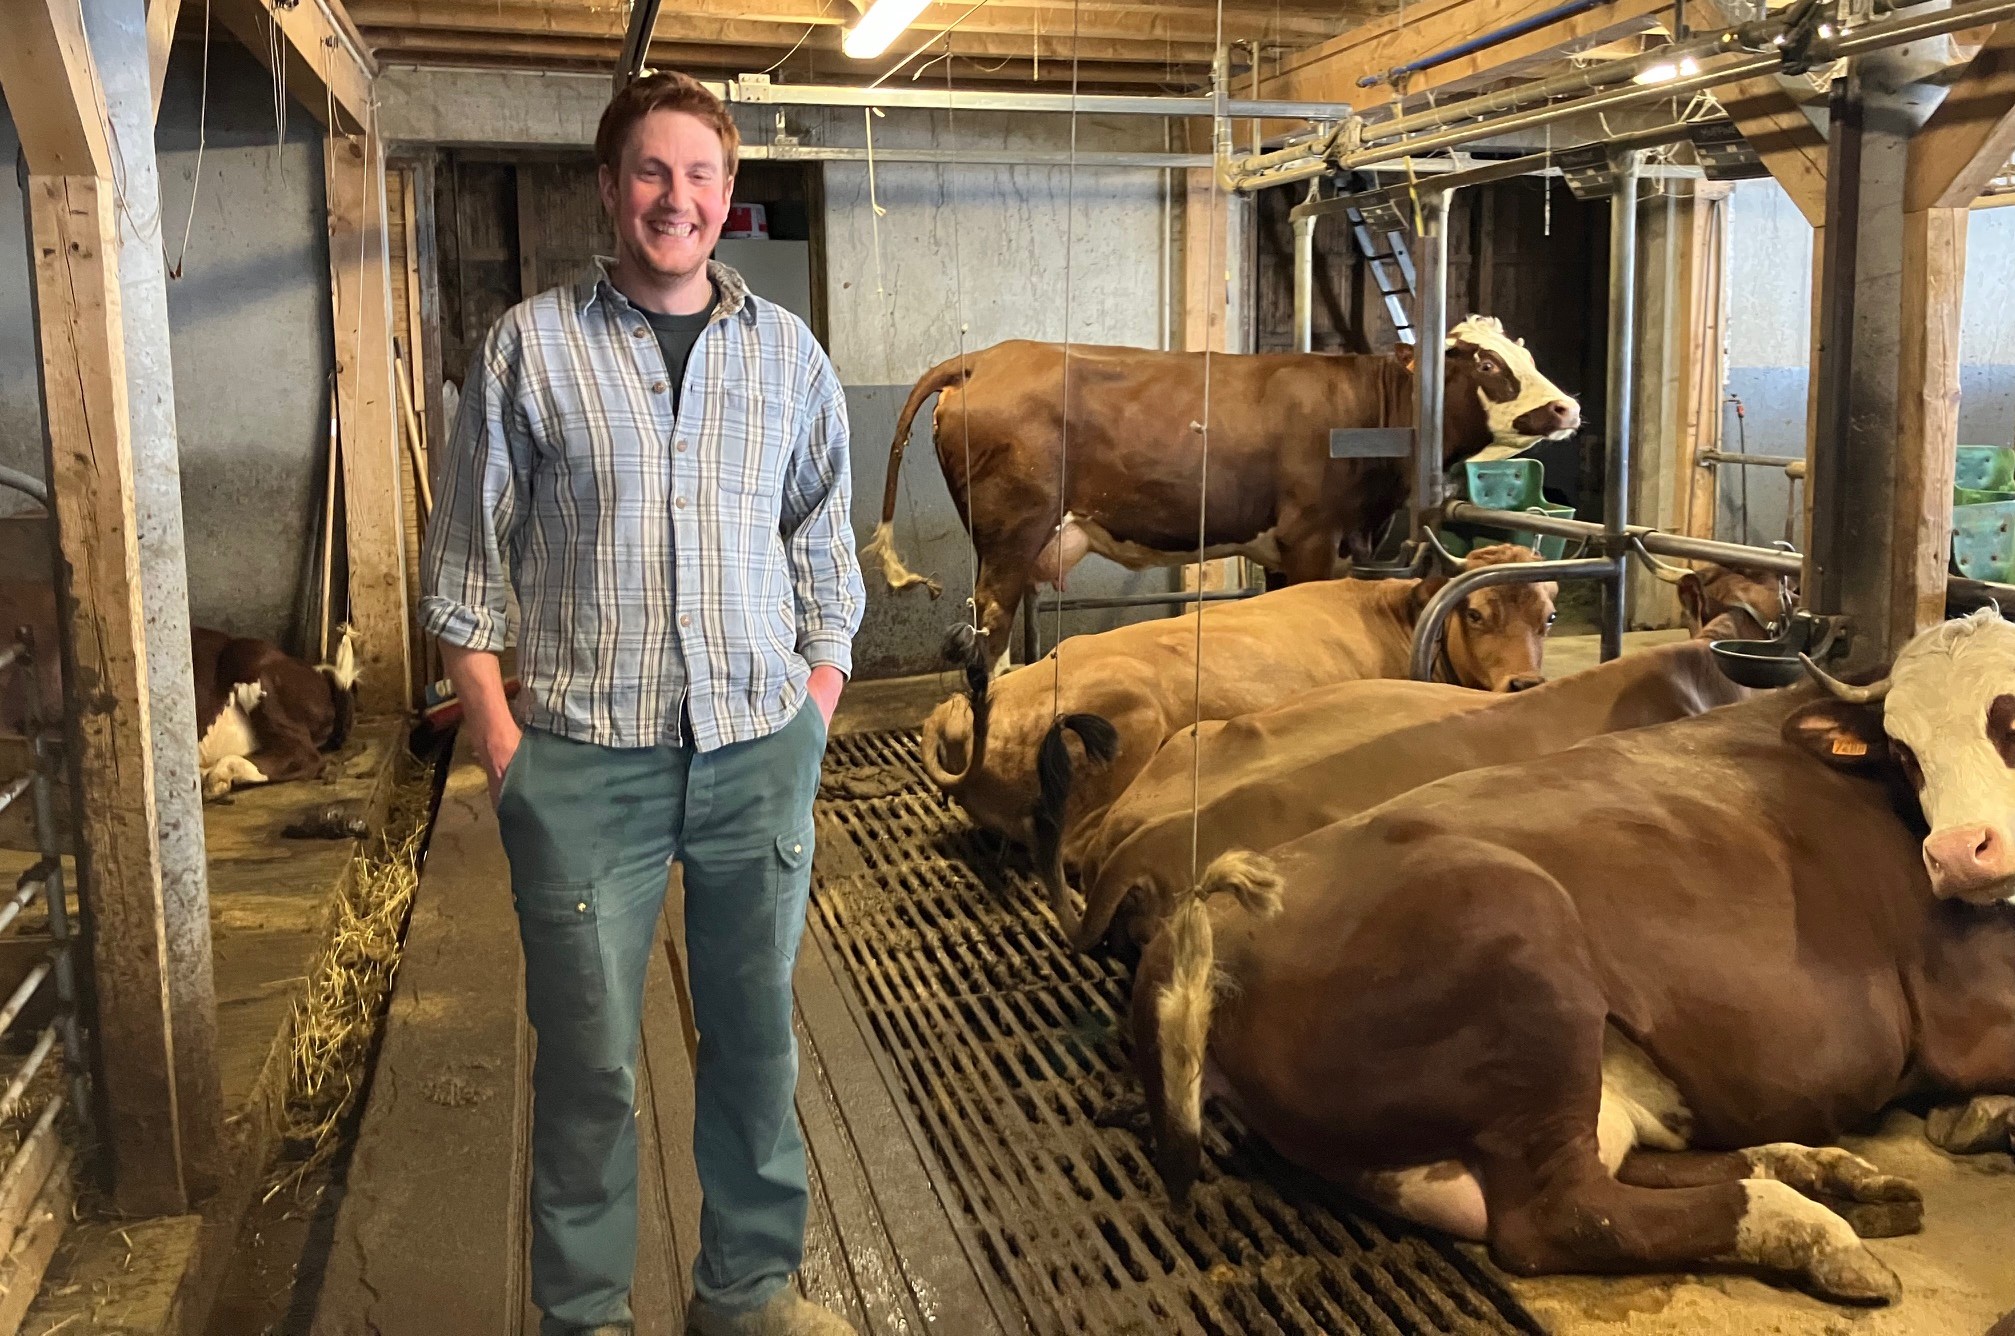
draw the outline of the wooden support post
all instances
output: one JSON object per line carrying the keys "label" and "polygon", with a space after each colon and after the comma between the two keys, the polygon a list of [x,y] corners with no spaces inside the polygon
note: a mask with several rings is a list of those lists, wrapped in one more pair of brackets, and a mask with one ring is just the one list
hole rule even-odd
{"label": "wooden support post", "polygon": [[409,708],[411,660],[402,514],[404,487],[391,344],[392,303],[383,146],[373,136],[330,134],[325,149],[331,275],[349,573],[349,621],[359,630],[360,706],[366,714],[399,714]]}
{"label": "wooden support post", "polygon": [[157,121],[173,39],[182,0],[148,0],[146,17],[152,110],[152,118]]}
{"label": "wooden support post", "polygon": [[[1184,174],[1182,262],[1182,347],[1189,351],[1233,352],[1245,348],[1233,295],[1239,287],[1232,281],[1239,244],[1235,220],[1239,212],[1230,193],[1213,189],[1213,173],[1207,169],[1193,169]],[[1182,590],[1220,590],[1237,586],[1239,562],[1235,557],[1181,567]]]}
{"label": "wooden support post", "polygon": [[[146,217],[158,216],[149,51],[139,10],[105,0],[0,0],[0,87],[16,117],[30,174],[26,180],[53,512],[58,534],[65,667],[74,720],[73,771],[80,785],[80,880],[91,938],[97,1090],[118,1205],[133,1215],[187,1211],[220,1161],[220,1138],[207,910],[194,767],[186,609],[181,574],[179,498],[167,515],[161,493],[176,486],[168,338],[158,253],[122,244],[119,198]],[[180,756],[157,729],[184,707]],[[161,623],[170,594],[181,599],[180,618]],[[154,521],[173,524],[169,533],[143,533]],[[115,147],[122,171],[116,189],[111,175]],[[121,273],[122,250],[139,278]]]}

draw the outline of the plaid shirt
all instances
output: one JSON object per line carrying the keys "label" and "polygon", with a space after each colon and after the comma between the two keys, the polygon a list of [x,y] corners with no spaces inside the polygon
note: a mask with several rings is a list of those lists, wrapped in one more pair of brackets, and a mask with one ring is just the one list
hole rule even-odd
{"label": "plaid shirt", "polygon": [[836,372],[801,320],[751,293],[733,269],[710,264],[719,303],[692,351],[675,417],[662,352],[641,312],[609,283],[604,261],[580,283],[548,290],[507,311],[490,331],[464,386],[446,476],[425,543],[423,628],[454,646],[495,652],[511,645],[506,589],[515,588],[520,606],[519,664],[530,726],[609,747],[680,743],[682,708],[701,751],[767,735],[787,724],[803,701],[811,664],[851,671],[850,647],[865,601],[851,532],[848,418]]}

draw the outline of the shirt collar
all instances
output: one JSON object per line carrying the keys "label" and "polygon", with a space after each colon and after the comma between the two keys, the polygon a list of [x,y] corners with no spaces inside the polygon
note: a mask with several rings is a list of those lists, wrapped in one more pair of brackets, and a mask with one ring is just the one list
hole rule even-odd
{"label": "shirt collar", "polygon": [[[723,318],[739,316],[753,325],[756,314],[746,283],[735,269],[710,259],[707,270],[716,292],[716,315]],[[598,297],[620,308],[635,306],[613,284],[609,277],[616,260],[612,257],[599,255],[594,258],[593,266],[576,287],[577,308],[584,316]]]}

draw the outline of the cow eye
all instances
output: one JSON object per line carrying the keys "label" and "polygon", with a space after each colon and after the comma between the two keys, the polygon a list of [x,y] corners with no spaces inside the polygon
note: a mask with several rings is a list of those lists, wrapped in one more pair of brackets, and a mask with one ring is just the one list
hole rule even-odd
{"label": "cow eye", "polygon": [[2006,766],[2015,769],[2015,695],[2002,694],[1998,696],[1991,702],[1987,717],[1987,734]]}
{"label": "cow eye", "polygon": [[1555,624],[1558,615],[1557,612],[1549,612],[1546,618],[1545,625],[1549,627]]}
{"label": "cow eye", "polygon": [[1472,626],[1480,627],[1484,624],[1485,616],[1481,609],[1472,607],[1464,609],[1464,616],[1467,623]]}
{"label": "cow eye", "polygon": [[1920,791],[1924,788],[1924,779],[1921,766],[1913,751],[1907,744],[1892,738],[1890,742],[1891,752],[1913,789]]}
{"label": "cow eye", "polygon": [[1487,355],[1480,355],[1477,360],[1477,369],[1484,374],[1495,374],[1500,369],[1496,361]]}

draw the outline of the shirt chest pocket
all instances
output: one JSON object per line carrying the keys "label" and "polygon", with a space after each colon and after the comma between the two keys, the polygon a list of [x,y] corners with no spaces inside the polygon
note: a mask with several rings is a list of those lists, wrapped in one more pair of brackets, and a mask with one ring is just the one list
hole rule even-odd
{"label": "shirt chest pocket", "polygon": [[782,397],[766,398],[748,387],[727,387],[722,396],[717,480],[722,490],[736,494],[775,497],[780,494],[788,459],[791,436],[790,406]]}

